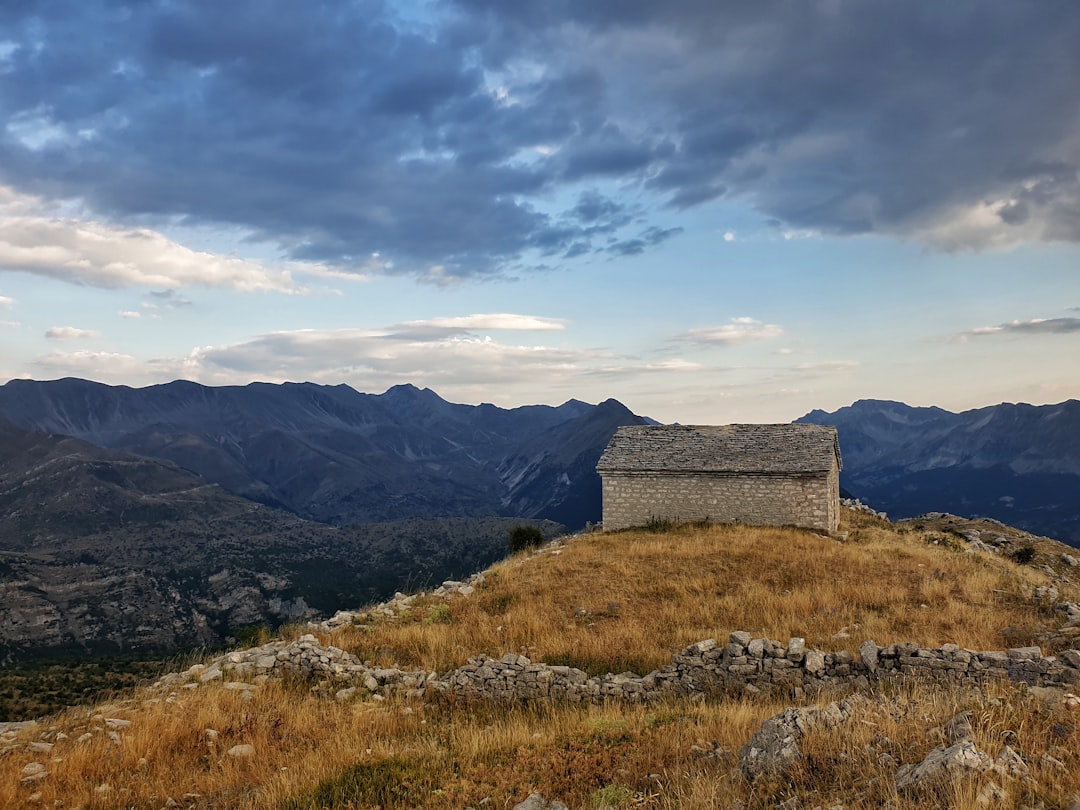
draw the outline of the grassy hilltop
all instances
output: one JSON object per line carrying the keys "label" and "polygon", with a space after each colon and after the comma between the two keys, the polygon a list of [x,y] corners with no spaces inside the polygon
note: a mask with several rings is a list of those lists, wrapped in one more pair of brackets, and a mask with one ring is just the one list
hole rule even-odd
{"label": "grassy hilltop", "polygon": [[[511,808],[535,791],[574,808],[770,808],[796,797],[800,807],[974,807],[992,777],[1007,794],[995,807],[1069,807],[1080,793],[1080,715],[1054,692],[1003,683],[972,692],[921,684],[879,687],[844,726],[811,731],[801,743],[805,759],[785,777],[747,782],[737,766],[737,753],[764,721],[794,702],[782,697],[675,699],[647,706],[473,705],[391,698],[334,700],[309,681],[266,682],[253,690],[228,689],[220,681],[170,693],[145,689],[124,693],[108,704],[74,708],[0,741],[0,807],[131,808]],[[992,650],[1039,644],[1047,654],[1076,640],[1055,631],[1061,618],[1033,597],[1034,588],[1053,583],[1063,600],[1080,601],[1080,568],[1063,563],[1064,546],[1009,530],[1011,554],[967,553],[963,521],[946,518],[893,525],[869,515],[845,511],[842,542],[801,530],[718,526],[666,527],[581,536],[497,563],[471,596],[419,596],[402,615],[318,634],[321,642],[342,648],[375,665],[446,672],[476,655],[524,654],[535,661],[576,666],[591,674],[657,669],[692,642],[741,630],[783,641],[798,635],[818,649],[855,651],[867,639]],[[940,740],[940,727],[962,710],[970,710],[974,743],[993,757],[1007,743],[1021,756],[1031,775],[1027,780],[985,775],[951,783],[933,795],[897,793],[892,779],[898,764],[920,762]],[[32,762],[44,765],[49,776],[20,785]]]}

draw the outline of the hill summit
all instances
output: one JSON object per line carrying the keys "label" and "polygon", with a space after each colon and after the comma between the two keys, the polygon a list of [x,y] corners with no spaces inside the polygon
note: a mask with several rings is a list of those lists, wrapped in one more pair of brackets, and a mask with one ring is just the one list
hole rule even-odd
{"label": "hill summit", "polygon": [[[3,733],[6,756],[0,760],[0,803],[107,807],[382,808],[529,808],[896,807],[1071,806],[1080,790],[1080,701],[1058,685],[1080,677],[1080,568],[1064,546],[996,524],[995,535],[946,514],[892,525],[867,512],[845,511],[842,541],[795,529],[673,525],[569,537],[511,557],[470,579],[343,613],[326,624],[298,626],[257,646],[197,663],[134,693]],[[465,684],[532,683],[510,701],[458,688]],[[738,678],[720,684],[695,678],[718,667]],[[557,695],[550,684],[584,684]]]}

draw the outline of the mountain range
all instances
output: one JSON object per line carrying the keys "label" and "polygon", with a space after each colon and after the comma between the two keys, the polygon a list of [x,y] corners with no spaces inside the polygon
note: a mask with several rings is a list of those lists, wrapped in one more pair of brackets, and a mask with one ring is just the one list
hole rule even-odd
{"label": "mountain range", "polygon": [[[615,401],[512,408],[450,404],[432,391],[405,385],[374,396],[342,386],[256,384],[216,388],[183,381],[139,389],[68,379],[45,382],[12,380],[0,389],[0,658],[67,649],[169,649],[222,642],[249,626],[282,622],[374,601],[403,588],[464,576],[506,554],[508,530],[528,519],[548,536],[601,519],[600,481],[594,465],[617,426],[650,422]],[[834,425],[839,429],[845,491],[897,519],[933,511],[988,516],[1080,547],[1080,402],[1048,406],[1002,405],[961,413],[866,399],[834,412],[814,411],[797,421]]]}
{"label": "mountain range", "polygon": [[795,421],[837,426],[844,466],[840,485],[851,494],[894,518],[910,517],[934,510],[966,516],[985,516],[1080,547],[1080,401],[1072,400],[1052,405],[1003,404],[955,413],[935,407],[914,407],[893,401],[861,400],[831,413],[817,409]]}
{"label": "mountain range", "polygon": [[135,389],[70,378],[45,382],[13,380],[0,387],[0,416],[23,429],[78,438],[100,447],[168,461],[237,495],[311,520],[338,525],[416,518],[511,516],[554,520],[576,529],[600,518],[599,480],[594,464],[617,426],[645,422],[614,399],[593,406],[573,399],[558,407],[526,406],[507,410],[488,404],[476,406],[449,403],[430,390],[401,384],[380,395],[362,394],[345,385],[292,384],[209,387],[184,381]]}
{"label": "mountain range", "polygon": [[595,406],[580,402],[513,409],[450,404],[429,391],[401,385],[381,395],[364,395],[344,386],[293,385],[210,388],[186,382],[136,389],[69,379],[50,382],[12,381],[0,388],[0,660],[79,648],[106,652],[221,644],[248,626],[270,625],[378,600],[409,584],[415,587],[469,574],[506,554],[508,530],[527,519],[550,536],[600,519],[600,485],[594,464],[617,426],[643,421],[613,399]]}

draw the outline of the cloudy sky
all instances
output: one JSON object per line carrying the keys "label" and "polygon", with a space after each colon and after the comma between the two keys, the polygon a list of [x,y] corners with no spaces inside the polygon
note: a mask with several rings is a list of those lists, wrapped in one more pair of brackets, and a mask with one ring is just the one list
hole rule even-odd
{"label": "cloudy sky", "polygon": [[140,386],[184,377],[212,385],[288,380],[350,385],[373,394],[403,382],[429,387],[452,401],[503,405],[617,398],[639,413],[685,423],[790,420],[813,408],[835,409],[860,398],[886,398],[959,410],[1005,401],[1056,402],[1080,395],[1080,9],[1074,0],[722,2],[718,0],[410,0],[406,2],[294,0],[4,0],[0,13],[0,379],[77,377]]}

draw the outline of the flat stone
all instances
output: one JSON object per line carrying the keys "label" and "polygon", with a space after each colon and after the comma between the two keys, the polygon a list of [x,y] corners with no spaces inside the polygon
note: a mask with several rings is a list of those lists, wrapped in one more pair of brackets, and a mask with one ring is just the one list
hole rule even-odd
{"label": "flat stone", "polygon": [[752,638],[751,633],[744,631],[732,631],[729,636],[729,642],[745,648],[751,642]]}
{"label": "flat stone", "polygon": [[880,649],[875,642],[869,640],[860,645],[859,651],[860,660],[867,670],[872,673],[877,671],[878,666]]}
{"label": "flat stone", "polygon": [[807,672],[813,675],[818,675],[824,672],[826,667],[826,659],[824,653],[815,649],[806,652],[804,666]]}
{"label": "flat stone", "polygon": [[227,756],[235,758],[249,758],[253,757],[255,753],[254,746],[249,744],[240,744],[232,747],[225,752]]}

